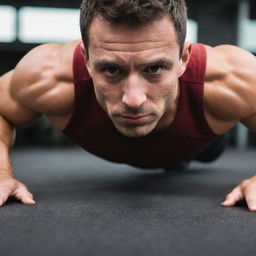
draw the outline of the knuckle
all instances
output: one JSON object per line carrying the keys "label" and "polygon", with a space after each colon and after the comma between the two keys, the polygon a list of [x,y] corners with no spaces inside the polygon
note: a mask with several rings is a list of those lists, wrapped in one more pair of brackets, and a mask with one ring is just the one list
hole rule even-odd
{"label": "knuckle", "polygon": [[25,187],[22,183],[18,182],[17,187],[17,189],[24,189],[24,187]]}
{"label": "knuckle", "polygon": [[26,187],[24,183],[20,182],[18,182],[18,186],[23,189],[26,189]]}
{"label": "knuckle", "polygon": [[231,197],[232,197],[232,193],[230,193],[226,195],[225,198],[227,199]]}
{"label": "knuckle", "polygon": [[240,185],[243,190],[247,188],[250,184],[250,180],[248,179],[246,179],[242,181],[241,185]]}
{"label": "knuckle", "polygon": [[256,183],[255,181],[250,179],[248,179],[244,180],[241,184],[241,188],[242,188],[244,192],[253,191],[255,191],[256,189]]}

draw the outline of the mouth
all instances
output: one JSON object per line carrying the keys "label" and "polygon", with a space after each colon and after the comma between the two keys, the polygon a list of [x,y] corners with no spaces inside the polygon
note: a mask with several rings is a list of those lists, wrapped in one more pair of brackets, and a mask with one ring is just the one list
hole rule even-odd
{"label": "mouth", "polygon": [[120,115],[120,117],[122,120],[124,122],[128,124],[135,124],[140,125],[144,124],[148,122],[150,118],[150,114],[146,114],[148,115]]}

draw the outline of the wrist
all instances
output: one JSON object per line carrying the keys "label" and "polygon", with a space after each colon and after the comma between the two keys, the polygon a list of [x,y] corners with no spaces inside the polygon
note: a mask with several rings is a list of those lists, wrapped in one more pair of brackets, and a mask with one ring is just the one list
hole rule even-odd
{"label": "wrist", "polygon": [[0,168],[0,178],[15,178],[14,172],[13,172],[11,168]]}

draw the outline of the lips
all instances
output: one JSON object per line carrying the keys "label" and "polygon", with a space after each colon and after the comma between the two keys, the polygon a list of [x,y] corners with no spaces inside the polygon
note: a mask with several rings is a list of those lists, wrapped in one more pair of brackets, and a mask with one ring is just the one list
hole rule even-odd
{"label": "lips", "polygon": [[121,119],[126,123],[133,124],[143,124],[147,122],[149,120],[150,116],[151,115],[120,115]]}
{"label": "lips", "polygon": [[147,116],[149,115],[143,115],[137,116],[129,115],[125,116],[127,115],[121,115],[121,117],[131,119],[139,119]]}

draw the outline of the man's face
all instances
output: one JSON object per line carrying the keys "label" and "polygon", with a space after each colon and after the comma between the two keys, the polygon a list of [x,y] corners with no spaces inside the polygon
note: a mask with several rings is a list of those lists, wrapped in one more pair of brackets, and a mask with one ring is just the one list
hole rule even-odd
{"label": "man's face", "polygon": [[178,87],[178,78],[184,73],[189,56],[188,46],[186,46],[181,60],[174,27],[168,16],[146,25],[134,27],[129,27],[125,25],[113,25],[100,18],[95,18],[92,22],[89,35],[90,39],[89,44],[89,57],[86,61],[86,65],[93,80],[95,92],[98,101],[101,106],[106,112],[119,132],[126,136],[133,137],[139,137],[147,135],[155,129],[155,131],[166,128],[172,121],[176,112],[177,102],[179,92]]}

